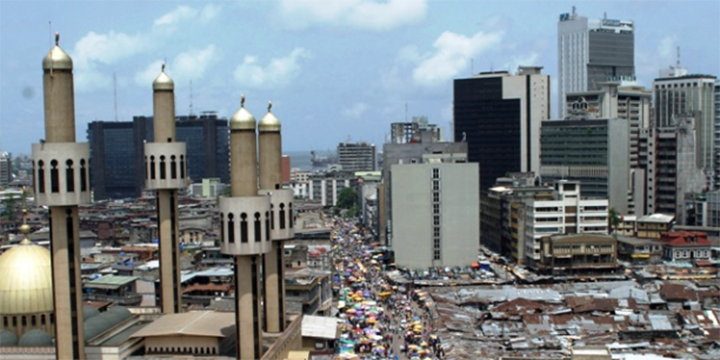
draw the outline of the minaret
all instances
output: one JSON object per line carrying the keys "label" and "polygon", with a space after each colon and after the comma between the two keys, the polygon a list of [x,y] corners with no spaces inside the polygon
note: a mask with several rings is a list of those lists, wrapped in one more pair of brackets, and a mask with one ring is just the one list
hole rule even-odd
{"label": "minaret", "polygon": [[220,253],[234,255],[234,268],[236,313],[237,359],[258,359],[262,357],[262,324],[260,275],[262,255],[270,249],[270,197],[258,194],[256,120],[244,107],[244,95],[241,100],[241,107],[230,120],[230,147],[231,197],[220,197],[219,204],[222,241]]}
{"label": "minaret", "polygon": [[174,84],[172,80],[165,72],[165,67],[163,63],[161,72],[153,83],[153,102],[154,142],[145,144],[144,156],[146,189],[157,191],[157,200],[156,204],[158,224],[160,267],[161,310],[165,314],[181,313],[182,305],[181,299],[182,293],[180,271],[178,190],[186,186],[186,144],[176,142],[174,90]]}
{"label": "minaret", "polygon": [[75,143],[73,68],[72,60],[59,46],[59,36],[56,32],[55,45],[45,57],[42,64],[43,72],[45,118],[45,139],[32,147],[35,199],[38,205],[49,207],[54,305],[56,358],[61,359],[85,359],[82,300],[81,265],[79,247],[79,224],[78,205],[90,202],[89,171],[89,143]]}
{"label": "minaret", "polygon": [[259,164],[260,194],[270,194],[271,208],[271,250],[264,255],[263,273],[264,277],[265,331],[273,333],[285,331],[286,317],[284,275],[284,241],[294,237],[293,214],[293,191],[289,189],[282,189],[282,164],[281,125],[278,119],[271,113],[272,103],[268,107],[268,112],[259,123]]}

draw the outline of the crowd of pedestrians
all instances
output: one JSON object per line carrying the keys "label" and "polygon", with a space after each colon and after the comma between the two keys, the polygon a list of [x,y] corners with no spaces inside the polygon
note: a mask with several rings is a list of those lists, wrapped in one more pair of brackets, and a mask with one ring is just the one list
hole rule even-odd
{"label": "crowd of pedestrians", "polygon": [[376,243],[370,244],[365,235],[365,231],[349,220],[334,218],[332,224],[332,243],[335,262],[334,292],[337,299],[338,316],[341,320],[339,325],[341,336],[336,345],[336,359],[383,360],[439,360],[445,357],[443,345],[435,332],[427,301],[422,291],[394,283],[385,276],[385,260]]}

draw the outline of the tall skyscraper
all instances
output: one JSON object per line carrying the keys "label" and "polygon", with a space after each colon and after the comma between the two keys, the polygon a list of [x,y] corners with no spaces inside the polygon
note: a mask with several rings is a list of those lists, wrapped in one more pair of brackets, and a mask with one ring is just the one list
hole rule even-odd
{"label": "tall skyscraper", "polygon": [[561,119],[565,117],[566,111],[566,97],[568,93],[596,90],[600,88],[600,83],[613,79],[634,78],[634,23],[628,20],[600,19],[590,19],[577,15],[574,6],[572,12],[561,14],[558,23],[558,59],[559,101],[558,114]]}
{"label": "tall skyscraper", "polygon": [[507,72],[488,72],[464,79],[455,79],[454,84],[454,141],[468,143],[468,161],[480,163],[480,185],[483,192],[493,185],[496,179],[510,172],[538,172],[540,164],[540,148],[539,137],[541,121],[550,119],[550,77],[540,73],[542,67],[521,67],[517,75],[511,75]]}
{"label": "tall skyscraper", "polygon": [[377,153],[375,145],[364,142],[350,143],[344,142],[339,144],[337,148],[338,162],[344,171],[375,171],[377,166]]}
{"label": "tall skyscraper", "polygon": [[696,134],[696,156],[697,166],[705,172],[709,185],[720,175],[715,165],[717,157],[714,152],[720,148],[715,146],[716,138],[715,106],[714,91],[716,77],[711,75],[693,74],[688,74],[682,69],[676,69],[673,76],[667,76],[670,72],[660,72],[662,77],[658,78],[653,82],[654,94],[654,127],[663,128],[676,126],[681,118],[692,117]]}
{"label": "tall skyscraper", "polygon": [[45,139],[38,144],[33,144],[32,149],[35,199],[37,204],[49,208],[52,260],[52,276],[53,290],[56,357],[60,359],[85,359],[85,350],[79,234],[79,216],[78,205],[90,203],[89,170],[89,148],[87,143],[75,143],[75,132],[73,68],[72,59],[58,46],[60,36],[56,34],[55,46],[42,61],[44,90],[45,124]]}
{"label": "tall skyscraper", "polygon": [[[154,126],[153,117],[135,116],[132,122],[117,122],[95,121],[88,124],[88,140],[91,145],[91,161],[93,166],[92,181],[95,200],[111,198],[138,197],[145,183],[144,174],[143,147],[145,142],[154,142]],[[226,119],[218,118],[215,113],[204,113],[199,116],[177,116],[175,125],[177,141],[187,143],[187,175],[192,181],[199,182],[204,178],[220,178],[223,183],[229,183],[229,164],[228,123]]]}
{"label": "tall skyscraper", "polygon": [[160,266],[161,309],[164,314],[172,314],[182,312],[182,290],[180,272],[180,261],[178,191],[186,186],[187,176],[187,169],[186,144],[176,141],[174,89],[174,82],[165,72],[165,65],[163,64],[161,73],[153,83],[154,138],[157,142],[149,142],[144,145],[144,167],[145,189],[156,191]]}

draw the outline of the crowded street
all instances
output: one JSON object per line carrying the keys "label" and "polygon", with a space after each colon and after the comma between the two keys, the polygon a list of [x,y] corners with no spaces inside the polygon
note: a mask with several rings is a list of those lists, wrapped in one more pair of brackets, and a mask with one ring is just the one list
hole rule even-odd
{"label": "crowded street", "polygon": [[429,310],[432,305],[421,290],[413,289],[394,283],[386,277],[387,263],[386,254],[378,243],[372,243],[364,230],[359,228],[349,220],[335,218],[332,223],[332,242],[334,258],[335,275],[333,281],[333,289],[338,311],[337,316],[342,320],[339,324],[341,336],[336,345],[336,359],[392,359],[431,360],[444,359],[445,351],[438,337],[434,334],[435,330]]}

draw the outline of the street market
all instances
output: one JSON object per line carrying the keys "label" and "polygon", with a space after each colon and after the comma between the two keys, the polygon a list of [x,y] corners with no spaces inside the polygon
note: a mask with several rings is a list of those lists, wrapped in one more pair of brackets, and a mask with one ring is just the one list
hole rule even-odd
{"label": "street market", "polygon": [[383,253],[377,251],[381,244],[368,242],[362,229],[349,221],[337,218],[332,223],[332,244],[335,257],[335,276],[333,280],[333,289],[337,302],[337,317],[343,320],[340,324],[341,337],[336,346],[336,359],[381,360],[389,359],[430,360],[443,359],[445,351],[438,337],[432,334],[435,332],[428,310],[432,303],[422,291],[411,289],[403,285],[393,283],[385,277],[387,266]]}

